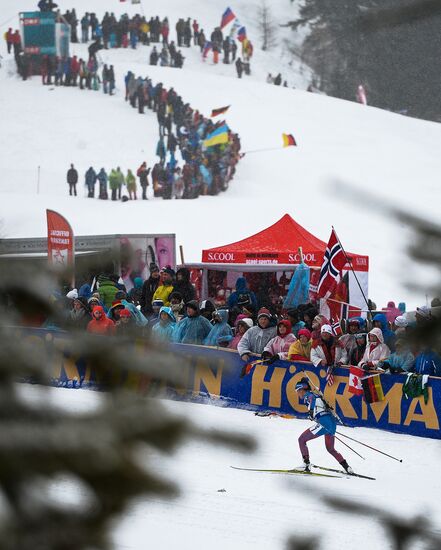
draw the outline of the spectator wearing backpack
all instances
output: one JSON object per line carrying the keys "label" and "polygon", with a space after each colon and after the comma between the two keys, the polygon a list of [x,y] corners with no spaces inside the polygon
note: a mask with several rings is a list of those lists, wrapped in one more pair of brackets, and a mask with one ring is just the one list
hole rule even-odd
{"label": "spectator wearing backpack", "polygon": [[248,288],[246,280],[244,277],[239,277],[236,281],[236,290],[232,293],[228,299],[228,305],[229,309],[233,309],[235,307],[239,307],[249,305],[251,305],[256,311],[257,307],[257,300],[255,294]]}

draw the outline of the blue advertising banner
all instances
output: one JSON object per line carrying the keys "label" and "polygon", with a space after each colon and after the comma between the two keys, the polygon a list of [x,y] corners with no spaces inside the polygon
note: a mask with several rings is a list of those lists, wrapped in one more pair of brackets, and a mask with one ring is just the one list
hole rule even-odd
{"label": "blue advertising banner", "polygon": [[[170,361],[182,361],[186,382],[180,387],[175,387],[170,383],[153,381],[144,375],[135,380],[131,377],[129,381],[125,372],[121,369],[121,385],[128,384],[143,393],[196,402],[207,402],[255,411],[270,411],[284,416],[305,418],[307,414],[305,405],[299,403],[294,384],[306,373],[321,390],[327,400],[348,426],[360,426],[425,437],[441,439],[439,416],[441,412],[441,378],[429,378],[428,399],[426,404],[423,397],[408,399],[401,393],[406,376],[385,374],[380,377],[385,399],[368,405],[362,396],[352,394],[348,390],[348,368],[338,368],[334,369],[334,385],[326,385],[326,369],[307,363],[279,361],[271,365],[256,365],[247,377],[239,378],[244,364],[236,352],[231,350],[176,344],[163,353],[170,353]],[[98,380],[92,368],[80,357],[76,357],[69,347],[69,333],[37,329],[26,329],[20,336],[30,340],[36,345],[47,350],[47,361],[51,366],[53,385],[65,387],[105,389],[105,381]],[[149,353],[140,347],[140,353]]]}

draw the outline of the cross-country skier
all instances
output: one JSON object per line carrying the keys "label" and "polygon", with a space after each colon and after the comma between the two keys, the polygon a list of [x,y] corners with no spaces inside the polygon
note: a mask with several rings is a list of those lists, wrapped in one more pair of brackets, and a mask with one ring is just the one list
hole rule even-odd
{"label": "cross-country skier", "polygon": [[316,426],[305,430],[300,436],[298,441],[304,464],[303,469],[310,472],[310,462],[307,442],[323,435],[325,436],[325,443],[327,451],[337,460],[347,473],[352,474],[353,471],[341,454],[335,450],[334,446],[337,421],[335,417],[331,412],[329,407],[321,396],[312,391],[308,378],[304,377],[296,384],[295,389],[298,394],[300,403],[302,401],[307,405],[308,409],[309,419],[316,421]]}

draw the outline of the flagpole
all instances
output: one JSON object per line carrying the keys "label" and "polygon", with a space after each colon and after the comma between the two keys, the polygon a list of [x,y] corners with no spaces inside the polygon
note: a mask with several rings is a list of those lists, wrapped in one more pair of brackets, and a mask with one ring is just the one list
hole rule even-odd
{"label": "flagpole", "polygon": [[242,155],[254,153],[261,152],[272,151],[284,149],[286,147],[279,147],[275,148],[268,148],[252,150],[243,152]]}
{"label": "flagpole", "polygon": [[333,225],[332,228],[340,245],[343,252],[347,261],[349,264],[356,281],[368,308],[368,315],[372,316],[371,315],[371,308],[363,290],[356,274],[353,267],[352,262],[347,255],[337,234]]}

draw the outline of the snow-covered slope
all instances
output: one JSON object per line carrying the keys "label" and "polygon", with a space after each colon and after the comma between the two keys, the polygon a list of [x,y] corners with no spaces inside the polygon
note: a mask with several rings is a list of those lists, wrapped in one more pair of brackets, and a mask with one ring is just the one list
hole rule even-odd
{"label": "snow-covered slope", "polygon": [[[286,212],[323,240],[327,240],[333,224],[347,249],[371,256],[370,297],[382,305],[388,300],[405,301],[412,307],[423,301],[425,295],[408,291],[403,285],[404,276],[413,274],[402,251],[407,235],[406,228],[335,194],[331,184],[338,179],[409,208],[426,217],[436,219],[438,214],[441,129],[439,124],[420,121],[347,102],[288,88],[280,88],[264,83],[264,76],[273,70],[273,56],[260,51],[253,62],[253,76],[240,80],[235,77],[233,67],[203,64],[196,50],[185,51],[186,63],[183,70],[148,66],[148,48],[140,47],[137,51],[117,50],[102,52],[102,60],[116,65],[118,94],[111,99],[99,92],[43,87],[37,77],[24,83],[9,74],[7,63],[0,71],[0,115],[3,130],[0,136],[0,214],[2,237],[45,236],[45,208],[57,209],[70,220],[77,235],[95,233],[176,232],[178,245],[183,243],[186,261],[200,261],[202,248],[235,241],[262,229],[274,222]],[[280,146],[282,132],[293,133],[299,147],[246,155],[239,164],[235,179],[227,192],[217,197],[203,197],[193,201],[161,201],[118,203],[68,197],[64,174],[72,161],[83,174],[89,166],[110,168],[119,165],[125,170],[137,167],[143,159],[152,164],[158,136],[156,118],[149,112],[142,117],[123,101],[123,76],[128,69],[175,88],[191,105],[207,114],[215,107],[232,104],[225,120],[241,135],[243,151]],[[209,30],[217,23],[225,5],[219,1],[207,3],[197,0],[184,4],[176,2],[149,2],[149,14],[195,16]],[[251,4],[254,9],[257,3],[237,2],[232,8],[247,27],[254,42]],[[135,11],[136,6],[95,0],[98,15],[106,9]],[[63,10],[75,6],[79,14],[91,7],[84,0],[77,0],[61,6]],[[6,2],[11,17],[17,8],[16,2]],[[37,195],[37,166],[41,168],[40,189]],[[33,2],[21,2],[20,9],[31,8]],[[77,44],[73,49],[80,54],[85,47]],[[276,2],[279,10],[290,2]]]}
{"label": "snow-covered slope", "polygon": [[[324,505],[320,496],[321,491],[383,508],[404,518],[420,513],[430,518],[439,534],[439,526],[441,480],[434,465],[439,464],[440,442],[374,430],[341,428],[348,435],[403,459],[401,464],[355,444],[356,449],[367,458],[363,461],[337,442],[336,446],[358,472],[378,478],[376,482],[353,478],[347,479],[303,478],[231,470],[230,465],[255,468],[291,468],[301,463],[297,440],[301,432],[312,424],[306,420],[259,417],[250,412],[189,403],[163,402],[171,413],[187,417],[205,429],[224,429],[248,434],[256,439],[259,446],[255,454],[244,455],[222,447],[210,446],[198,441],[185,446],[174,456],[148,455],[149,464],[159,475],[176,481],[182,489],[182,496],[173,502],[157,498],[144,502],[137,502],[115,529],[115,547],[122,550],[143,550],[148,547],[189,550],[222,550],[226,548],[248,550],[283,549],[289,535],[323,537],[320,548],[335,550],[357,548],[364,550],[391,548],[382,529],[370,519],[336,514]],[[74,412],[94,407],[100,394],[88,391],[55,389],[50,391],[56,403]],[[318,464],[334,468],[336,464],[324,448],[324,442],[321,438],[309,443],[311,457]],[[64,499],[72,499],[78,489],[65,484],[58,487]],[[37,387],[28,386],[23,389],[29,397],[39,391]]]}

